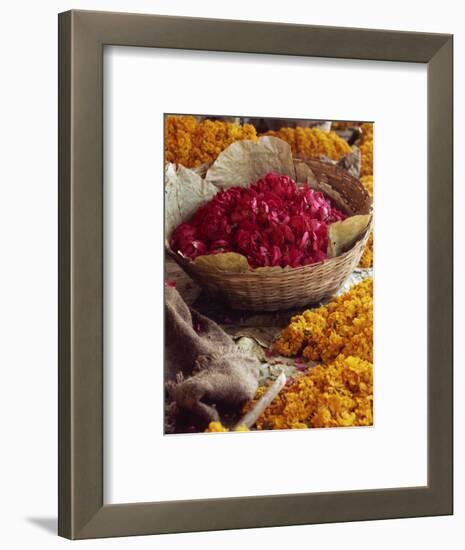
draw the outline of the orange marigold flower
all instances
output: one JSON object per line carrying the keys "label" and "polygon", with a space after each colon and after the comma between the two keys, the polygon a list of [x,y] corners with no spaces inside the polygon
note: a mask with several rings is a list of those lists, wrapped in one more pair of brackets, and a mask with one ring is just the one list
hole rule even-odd
{"label": "orange marigold flower", "polygon": [[[323,427],[366,426],[373,424],[373,367],[372,363],[353,356],[339,355],[333,362],[327,365],[321,364],[298,376],[278,394],[256,423],[256,428],[260,430],[271,429],[299,429]],[[245,405],[244,412],[250,410],[267,388],[260,388],[253,400]]]}
{"label": "orange marigold flower", "polygon": [[[229,432],[230,430],[221,423],[222,422],[216,421],[211,421],[205,431],[206,432]],[[249,430],[247,426],[243,424],[242,424],[238,426],[232,431],[243,432],[248,432]]]}
{"label": "orange marigold flower", "polygon": [[[373,233],[371,233],[369,238],[365,246],[365,248],[359,263],[359,267],[366,268],[373,267]],[[365,175],[360,178],[360,181],[367,191],[372,198],[373,196],[373,175]]]}
{"label": "orange marigold flower", "polygon": [[206,119],[200,122],[194,116],[167,116],[165,123],[165,162],[172,162],[191,168],[207,163],[213,162],[224,149],[232,143],[238,140],[258,140],[255,128],[249,124],[241,125],[215,120]]}
{"label": "orange marigold flower", "polygon": [[362,132],[362,136],[360,144],[361,162],[361,176],[373,175],[373,123],[365,123],[361,126]]}
{"label": "orange marigold flower", "polygon": [[206,432],[227,432],[230,430],[229,429],[223,426],[221,422],[217,421],[211,421],[205,431]]}
{"label": "orange marigold flower", "polygon": [[360,178],[360,181],[367,191],[371,198],[372,196],[373,198],[373,175],[365,175]]}
{"label": "orange marigold flower", "polygon": [[301,315],[293,316],[289,325],[280,334],[274,343],[274,350],[279,354],[286,356],[294,356],[302,354],[305,359],[313,361],[322,361],[327,363],[333,360],[340,354],[356,356],[368,362],[373,362],[373,281],[370,277],[354,286],[347,292],[333,299],[326,305],[316,309],[304,311]]}
{"label": "orange marigold flower", "polygon": [[282,128],[276,131],[269,131],[264,134],[277,137],[285,141],[291,146],[292,152],[295,156],[304,157],[313,157],[317,158],[323,155],[333,160],[338,160],[343,156],[351,152],[351,148],[346,141],[334,132],[326,132],[318,128],[304,128],[299,127],[295,128]]}
{"label": "orange marigold flower", "polygon": [[371,233],[369,237],[363,253],[359,263],[359,267],[364,268],[368,268],[373,267],[373,233]]}

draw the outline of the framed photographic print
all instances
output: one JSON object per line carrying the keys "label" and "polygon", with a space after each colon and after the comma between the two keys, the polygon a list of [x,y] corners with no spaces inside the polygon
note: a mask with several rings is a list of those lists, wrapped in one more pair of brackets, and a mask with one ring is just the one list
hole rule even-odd
{"label": "framed photographic print", "polygon": [[82,11],[59,14],[59,535],[74,539],[452,514],[452,35]]}

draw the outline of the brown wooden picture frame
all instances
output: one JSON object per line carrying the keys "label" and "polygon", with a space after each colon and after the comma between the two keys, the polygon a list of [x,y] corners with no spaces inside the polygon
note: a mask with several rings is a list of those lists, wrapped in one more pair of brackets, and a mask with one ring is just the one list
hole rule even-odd
{"label": "brown wooden picture frame", "polygon": [[[453,388],[452,384],[453,206],[453,35],[161,16],[103,12],[69,11],[59,15],[59,535],[73,539],[319,523],[452,514],[453,507]],[[103,50],[105,45],[145,47],[423,63],[427,65],[428,119],[428,484],[424,487],[281,495],[105,505],[103,497],[104,459],[103,436]]]}

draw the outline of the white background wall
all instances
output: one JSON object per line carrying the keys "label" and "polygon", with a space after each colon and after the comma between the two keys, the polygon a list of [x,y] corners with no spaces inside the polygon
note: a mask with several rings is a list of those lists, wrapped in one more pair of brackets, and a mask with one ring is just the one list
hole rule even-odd
{"label": "white background wall", "polygon": [[[465,297],[459,281],[464,280],[465,219],[461,212],[465,197],[463,182],[465,173],[460,152],[465,148],[464,126],[465,60],[465,19],[461,11],[462,2],[447,0],[441,2],[392,0],[380,3],[336,0],[316,4],[300,0],[219,2],[212,0],[130,1],[116,0],[34,1],[16,0],[2,6],[0,22],[0,186],[2,193],[0,200],[0,365],[2,374],[0,400],[0,546],[10,549],[51,549],[71,544],[84,548],[176,548],[188,545],[192,548],[281,547],[286,546],[358,549],[378,549],[414,547],[459,549],[463,547],[465,536],[465,494],[463,465],[465,460],[465,402],[462,397],[465,378],[460,353],[465,324],[459,310]],[[456,234],[456,337],[457,343],[455,449],[455,515],[451,517],[310,526],[90,541],[72,543],[56,537],[57,403],[57,261],[57,18],[56,14],[71,8],[107,10],[347,26],[455,33],[455,60]]]}

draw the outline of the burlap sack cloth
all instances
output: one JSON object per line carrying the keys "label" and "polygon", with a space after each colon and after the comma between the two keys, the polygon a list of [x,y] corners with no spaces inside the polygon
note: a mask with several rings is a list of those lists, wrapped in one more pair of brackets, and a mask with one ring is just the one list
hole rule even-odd
{"label": "burlap sack cloth", "polygon": [[259,362],[255,357],[247,355],[238,348],[233,341],[216,323],[188,307],[177,290],[172,287],[165,287],[165,379],[166,393],[165,432],[185,431],[180,426],[179,417],[188,418],[188,424],[197,431],[205,429],[210,421],[220,420],[219,410],[226,409],[239,410],[244,403],[254,397],[258,386]]}

